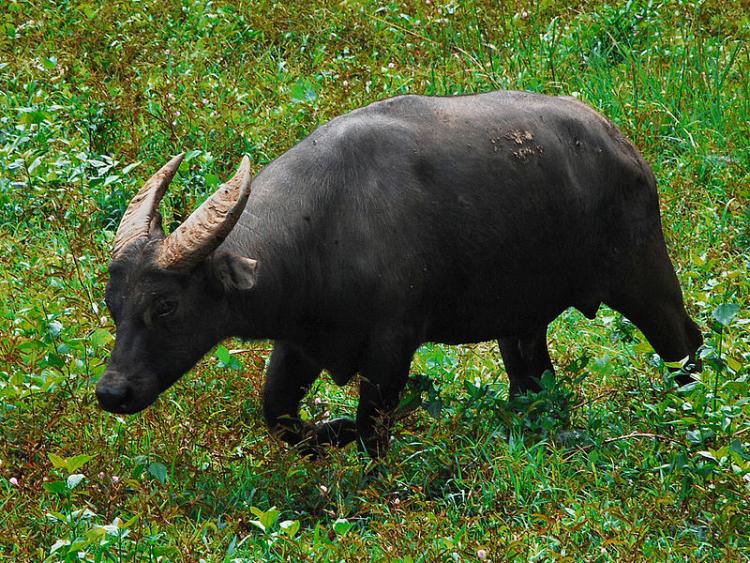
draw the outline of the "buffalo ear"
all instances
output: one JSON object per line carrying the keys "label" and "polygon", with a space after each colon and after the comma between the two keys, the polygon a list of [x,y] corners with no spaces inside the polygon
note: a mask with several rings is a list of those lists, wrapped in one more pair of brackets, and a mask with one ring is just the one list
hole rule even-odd
{"label": "buffalo ear", "polygon": [[214,277],[222,289],[226,291],[235,290],[249,290],[254,287],[256,279],[256,273],[258,262],[252,259],[227,252],[215,253],[211,260]]}

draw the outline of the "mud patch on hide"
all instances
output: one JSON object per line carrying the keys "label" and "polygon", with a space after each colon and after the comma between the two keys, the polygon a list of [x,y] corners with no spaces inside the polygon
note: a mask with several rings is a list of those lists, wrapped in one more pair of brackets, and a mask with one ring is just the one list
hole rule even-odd
{"label": "mud patch on hide", "polygon": [[529,131],[517,129],[518,130],[513,130],[506,134],[506,138],[513,141],[516,144],[521,145],[528,141],[533,141],[533,134]]}
{"label": "mud patch on hide", "polygon": [[531,146],[526,146],[521,148],[516,151],[513,151],[513,155],[517,158],[523,161],[526,161],[533,156],[537,155],[541,155],[543,152],[543,148],[540,146],[535,144]]}
{"label": "mud patch on hide", "polygon": [[534,138],[533,134],[527,130],[516,129],[509,132],[504,137],[516,145],[521,147],[516,150],[512,150],[514,157],[524,162],[535,156],[540,156],[543,152],[543,148],[539,145],[533,142]]}

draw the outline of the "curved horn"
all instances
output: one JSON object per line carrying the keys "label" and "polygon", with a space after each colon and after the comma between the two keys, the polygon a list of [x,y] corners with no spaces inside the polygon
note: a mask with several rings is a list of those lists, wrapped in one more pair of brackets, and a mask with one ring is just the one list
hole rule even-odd
{"label": "curved horn", "polygon": [[148,238],[152,221],[159,216],[158,206],[166,190],[177,171],[184,157],[184,152],[173,158],[150,178],[133,198],[127,208],[116,232],[112,254],[114,260],[121,254],[123,250],[142,238]]}
{"label": "curved horn", "polygon": [[244,156],[238,170],[233,178],[221,186],[172,233],[163,241],[156,255],[156,263],[163,268],[186,270],[192,268],[209,255],[228,235],[236,223],[244,209],[250,193],[251,179],[249,158]]}

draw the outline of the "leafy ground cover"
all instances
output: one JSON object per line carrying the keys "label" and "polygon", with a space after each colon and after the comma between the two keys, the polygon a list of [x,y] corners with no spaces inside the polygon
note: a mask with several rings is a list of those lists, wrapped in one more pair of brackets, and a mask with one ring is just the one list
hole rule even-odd
{"label": "leafy ground cover", "polygon": [[[0,13],[0,509],[0,558],[11,560],[404,560],[747,560],[750,556],[750,313],[750,216],[750,16],[744,2],[633,1],[611,5],[594,2],[493,3],[476,1],[230,3],[196,0],[87,2],[6,0]],[[680,389],[632,323],[605,309],[593,323],[571,310],[554,323],[550,345],[560,380],[517,405],[506,404],[507,383],[496,343],[456,347],[429,345],[420,350],[403,406],[422,405],[398,423],[391,451],[382,467],[374,469],[351,447],[319,461],[306,460],[272,440],[261,423],[258,393],[270,343],[226,342],[150,409],[130,419],[100,412],[92,392],[113,340],[113,327],[103,303],[109,248],[124,206],[148,174],[181,149],[191,151],[165,202],[168,224],[174,225],[221,182],[245,152],[259,168],[334,115],[399,93],[454,94],[509,88],[577,96],[612,118],[643,152],[659,179],[664,227],[690,309],[706,334],[703,374]],[[305,416],[317,418],[351,411],[357,396],[323,380],[305,403]]]}

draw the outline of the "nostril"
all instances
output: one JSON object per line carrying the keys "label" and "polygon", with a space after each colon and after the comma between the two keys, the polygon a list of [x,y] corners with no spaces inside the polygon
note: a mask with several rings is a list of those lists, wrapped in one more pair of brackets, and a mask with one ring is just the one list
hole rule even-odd
{"label": "nostril", "polygon": [[129,398],[130,390],[128,386],[124,385],[101,384],[96,386],[96,394],[100,404],[104,407],[116,407],[124,403]]}

